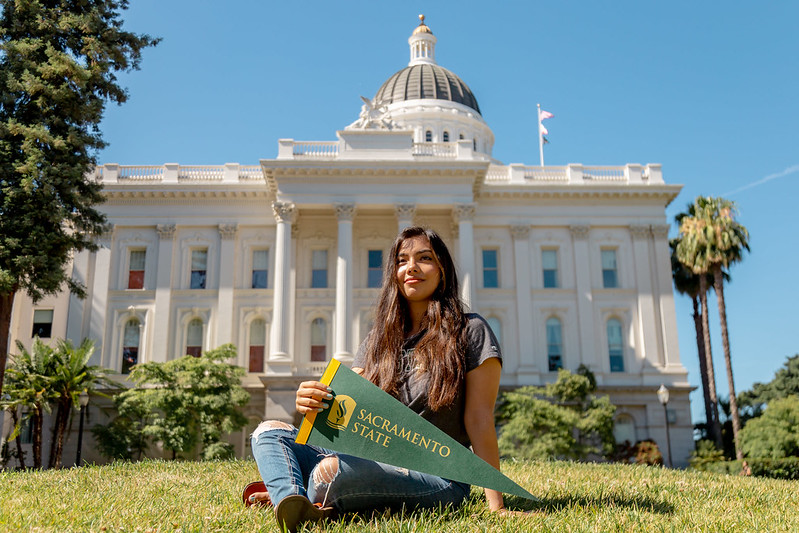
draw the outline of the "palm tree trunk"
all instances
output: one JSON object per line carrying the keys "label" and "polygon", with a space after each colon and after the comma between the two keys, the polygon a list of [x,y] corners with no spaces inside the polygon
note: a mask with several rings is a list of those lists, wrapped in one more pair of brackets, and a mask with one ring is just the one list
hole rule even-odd
{"label": "palm tree trunk", "polygon": [[32,441],[33,461],[35,469],[42,469],[42,441],[43,419],[43,415],[41,407],[37,406],[32,417],[33,428],[32,435]]}
{"label": "palm tree trunk", "polygon": [[709,391],[708,376],[703,333],[704,329],[702,323],[701,313],[699,307],[699,301],[698,294],[692,297],[693,309],[693,317],[695,326],[696,338],[703,394],[706,422],[706,430],[708,435],[712,432],[713,422],[713,415],[712,404]]}
{"label": "palm tree trunk", "polygon": [[[24,470],[26,467],[24,459],[24,453],[22,447],[22,441],[21,434],[17,434],[17,436],[15,440],[17,452],[19,467],[20,469]],[[20,424],[16,409],[10,409],[9,411],[11,416],[14,427],[16,427]]]}
{"label": "palm tree trunk", "polygon": [[735,451],[737,460],[743,460],[743,454],[739,443],[740,417],[738,409],[732,369],[726,314],[726,307],[723,289],[723,278],[721,264],[716,264],[713,269],[714,273],[714,287],[717,297],[722,339],[729,391],[729,398]]}
{"label": "palm tree trunk", "polygon": [[713,416],[712,431],[714,440],[718,449],[722,450],[723,446],[721,428],[718,413],[718,399],[715,384],[715,377],[709,331],[709,323],[707,299],[707,294],[708,288],[706,275],[702,274],[700,277],[700,297],[702,312],[702,320],[705,355],[708,379],[708,386],[709,394],[712,405]]}
{"label": "palm tree trunk", "polygon": [[64,436],[66,429],[67,421],[71,405],[68,398],[59,400],[56,422],[54,425],[53,444],[51,451],[50,460],[49,464],[50,468],[60,468],[62,465],[62,456]]}

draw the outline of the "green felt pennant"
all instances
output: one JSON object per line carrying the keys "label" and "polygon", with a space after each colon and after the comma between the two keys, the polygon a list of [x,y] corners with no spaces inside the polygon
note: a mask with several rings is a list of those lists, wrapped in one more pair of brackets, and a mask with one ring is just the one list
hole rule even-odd
{"label": "green felt pennant", "polygon": [[445,433],[384,391],[336,360],[331,360],[320,381],[333,389],[334,397],[328,409],[319,413],[309,413],[303,420],[296,441],[302,444],[311,444],[343,453],[495,490],[534,500],[535,497]]}

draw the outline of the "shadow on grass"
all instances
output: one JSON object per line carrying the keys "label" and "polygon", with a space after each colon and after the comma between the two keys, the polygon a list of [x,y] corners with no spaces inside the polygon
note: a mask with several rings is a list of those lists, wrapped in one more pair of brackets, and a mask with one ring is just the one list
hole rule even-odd
{"label": "shadow on grass", "polygon": [[537,501],[532,501],[518,497],[505,495],[506,507],[513,510],[530,511],[535,511],[547,513],[558,512],[572,507],[605,509],[610,508],[625,508],[660,514],[674,514],[674,506],[665,502],[645,497],[627,497],[608,495],[595,498],[582,496],[555,498],[542,498]]}

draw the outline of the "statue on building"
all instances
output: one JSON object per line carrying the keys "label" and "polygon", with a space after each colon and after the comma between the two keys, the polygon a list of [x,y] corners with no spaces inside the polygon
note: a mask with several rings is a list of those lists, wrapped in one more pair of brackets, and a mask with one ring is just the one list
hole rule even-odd
{"label": "statue on building", "polygon": [[379,129],[390,130],[394,128],[395,124],[388,113],[386,105],[379,105],[363,96],[359,96],[364,103],[358,119],[344,129],[350,130],[353,129]]}

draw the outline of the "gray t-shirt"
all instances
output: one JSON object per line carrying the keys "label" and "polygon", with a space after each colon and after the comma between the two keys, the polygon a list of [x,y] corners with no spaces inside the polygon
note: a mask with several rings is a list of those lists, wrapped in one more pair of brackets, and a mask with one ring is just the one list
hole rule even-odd
{"label": "gray t-shirt", "polygon": [[[434,412],[428,405],[428,373],[415,371],[412,351],[425,332],[420,332],[407,339],[404,344],[402,358],[403,373],[400,382],[398,399],[404,404],[466,447],[471,446],[464,422],[465,396],[465,383],[462,383],[455,400],[450,406]],[[467,373],[475,369],[488,359],[496,358],[503,362],[498,341],[484,318],[477,314],[467,314],[466,337],[468,345],[465,353],[464,372]],[[364,368],[366,363],[366,339],[360,346],[353,362],[353,367]]]}

